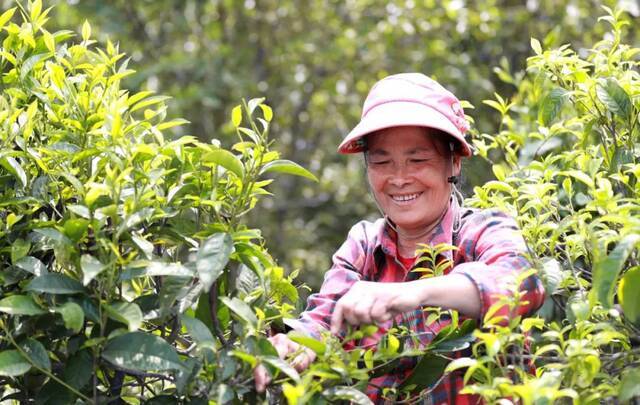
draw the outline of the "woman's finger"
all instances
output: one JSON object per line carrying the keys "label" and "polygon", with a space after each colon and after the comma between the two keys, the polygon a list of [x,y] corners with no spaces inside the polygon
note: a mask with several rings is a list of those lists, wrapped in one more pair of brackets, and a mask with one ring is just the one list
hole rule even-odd
{"label": "woman's finger", "polygon": [[253,372],[255,383],[256,391],[260,393],[264,392],[266,388],[270,381],[270,377],[266,368],[261,364],[254,368]]}

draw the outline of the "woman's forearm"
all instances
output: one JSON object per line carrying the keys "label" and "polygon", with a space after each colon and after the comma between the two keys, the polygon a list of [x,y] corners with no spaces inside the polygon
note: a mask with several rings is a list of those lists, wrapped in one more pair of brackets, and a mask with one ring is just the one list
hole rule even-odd
{"label": "woman's forearm", "polygon": [[471,280],[462,274],[452,274],[444,276],[429,278],[408,282],[408,284],[415,284],[411,287],[416,287],[420,298],[421,305],[457,310],[460,314],[477,319],[481,313],[481,302],[479,293],[477,288]]}

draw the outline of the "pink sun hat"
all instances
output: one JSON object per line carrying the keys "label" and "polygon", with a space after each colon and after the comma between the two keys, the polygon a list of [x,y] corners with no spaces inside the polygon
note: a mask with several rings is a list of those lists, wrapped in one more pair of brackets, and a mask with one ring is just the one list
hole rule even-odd
{"label": "pink sun hat", "polygon": [[469,128],[469,124],[466,119],[459,101],[454,95],[439,84],[422,73],[404,73],[388,76],[377,82],[370,91],[364,103],[361,119],[357,126],[345,137],[337,151],[344,154],[363,152],[365,143],[362,138],[371,133],[382,129],[399,126],[418,126],[438,129],[450,135],[458,141],[459,151],[462,156],[472,156],[471,146],[466,142],[464,135]]}

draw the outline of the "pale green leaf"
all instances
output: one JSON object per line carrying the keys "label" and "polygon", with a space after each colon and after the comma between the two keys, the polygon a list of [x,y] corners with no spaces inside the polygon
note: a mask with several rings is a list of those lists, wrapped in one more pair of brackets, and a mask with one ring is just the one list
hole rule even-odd
{"label": "pale green leaf", "polygon": [[235,155],[228,151],[223,149],[215,149],[205,153],[202,157],[202,163],[214,163],[221,166],[237,175],[238,177],[242,178],[244,173],[244,169],[241,162]]}
{"label": "pale green leaf", "polygon": [[61,314],[66,328],[73,331],[74,333],[78,333],[81,329],[84,324],[84,312],[81,306],[73,302],[68,302],[66,303],[54,308],[56,312]]}
{"label": "pale green leaf", "polygon": [[69,277],[59,273],[49,273],[32,279],[25,289],[31,291],[42,293],[65,295],[81,293],[85,291],[83,286],[77,281]]}
{"label": "pale green leaf", "polygon": [[12,377],[16,377],[26,373],[31,368],[31,364],[16,350],[8,350],[0,352],[0,376]]}
{"label": "pale green leaf", "polygon": [[138,330],[142,324],[143,318],[143,313],[137,304],[126,302],[116,302],[104,306],[105,311],[110,318],[128,325],[129,331],[133,332]]}
{"label": "pale green leaf", "polygon": [[80,264],[83,274],[83,285],[87,285],[99,274],[106,269],[106,266],[94,257],[88,254],[83,254],[80,260]]}
{"label": "pale green leaf", "polygon": [[270,162],[263,166],[260,173],[263,174],[271,172],[285,173],[299,176],[304,177],[317,182],[318,178],[306,169],[296,163],[289,160],[280,159]]}
{"label": "pale green leaf", "polygon": [[38,315],[43,314],[46,312],[36,304],[30,296],[26,295],[13,295],[0,300],[0,312],[7,313],[13,315]]}

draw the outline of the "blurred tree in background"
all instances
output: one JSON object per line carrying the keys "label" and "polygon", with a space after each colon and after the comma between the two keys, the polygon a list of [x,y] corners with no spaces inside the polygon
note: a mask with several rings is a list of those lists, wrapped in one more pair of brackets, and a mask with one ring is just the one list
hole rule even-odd
{"label": "blurred tree in background", "polygon": [[[170,114],[191,120],[189,132],[206,141],[216,138],[228,146],[234,133],[228,121],[230,110],[241,97],[265,96],[276,112],[272,130],[283,156],[310,168],[320,179],[320,186],[301,179],[284,177],[270,190],[282,198],[266,201],[251,222],[265,231],[270,251],[288,268],[301,268],[301,279],[316,289],[335,249],[339,246],[351,225],[362,218],[378,216],[377,211],[369,197],[359,157],[342,157],[335,152],[340,140],[358,120],[362,102],[370,85],[387,74],[415,70],[431,75],[463,99],[470,101],[477,108],[466,112],[475,119],[474,131],[489,132],[496,130],[501,116],[480,101],[497,92],[506,96],[515,91],[527,56],[531,54],[530,37],[541,38],[545,48],[571,42],[576,50],[602,36],[605,27],[594,25],[603,5],[626,9],[633,20],[639,13],[636,1],[554,0],[491,0],[479,2],[460,0],[347,1],[265,0],[111,0],[59,0],[47,2],[56,6],[51,27],[80,27],[86,18],[91,20],[95,38],[124,43],[122,50],[133,56],[130,65],[140,73],[126,85],[133,90],[149,89],[173,96]],[[491,171],[477,159],[466,164],[466,189],[486,181]],[[629,25],[629,42],[637,43],[637,25]],[[13,1],[2,0],[6,9]]]}

